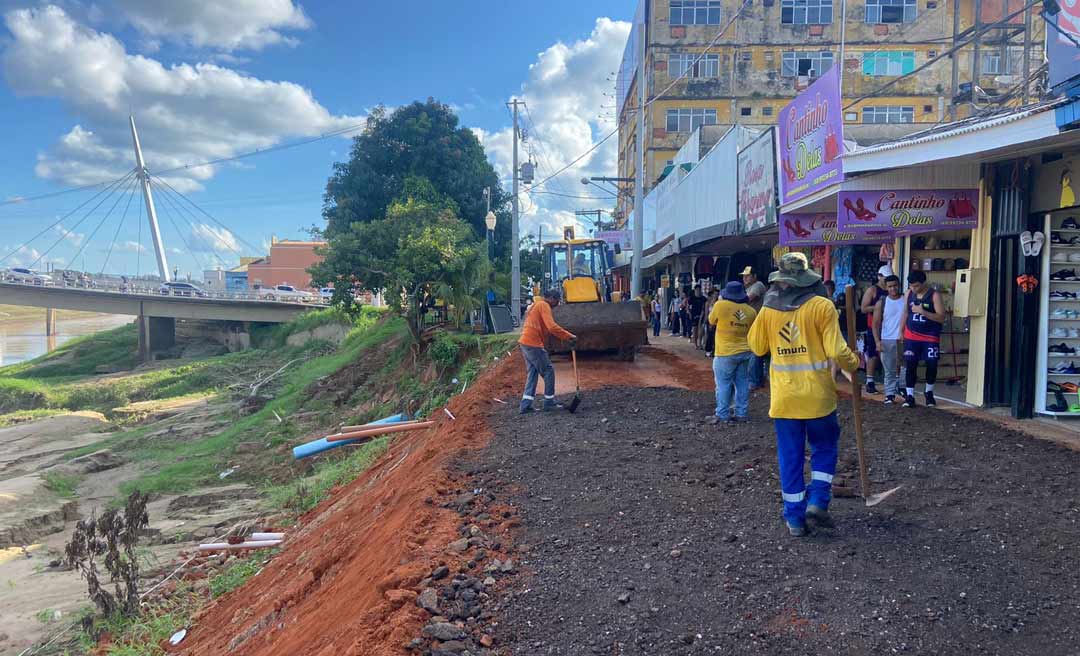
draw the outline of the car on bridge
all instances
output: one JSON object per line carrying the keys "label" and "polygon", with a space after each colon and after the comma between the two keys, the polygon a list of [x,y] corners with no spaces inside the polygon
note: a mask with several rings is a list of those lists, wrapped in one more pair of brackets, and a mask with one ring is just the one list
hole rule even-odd
{"label": "car on bridge", "polygon": [[22,267],[12,267],[3,274],[6,280],[44,286],[49,286],[53,285],[53,280],[50,275],[36,272],[31,269]]}
{"label": "car on bridge", "polygon": [[159,293],[163,295],[198,297],[208,297],[207,293],[198,287],[190,283],[174,281],[171,281],[162,283],[159,289]]}
{"label": "car on bridge", "polygon": [[319,298],[322,303],[329,304],[331,303],[335,290],[333,287],[324,287],[319,290]]}
{"label": "car on bridge", "polygon": [[313,302],[316,298],[314,294],[306,291],[297,289],[291,285],[283,284],[270,287],[266,287],[257,289],[258,298],[272,301],[277,300],[297,302]]}

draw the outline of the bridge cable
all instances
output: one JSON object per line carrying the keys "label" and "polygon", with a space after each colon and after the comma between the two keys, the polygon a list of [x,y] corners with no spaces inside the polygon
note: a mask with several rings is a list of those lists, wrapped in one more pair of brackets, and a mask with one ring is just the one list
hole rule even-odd
{"label": "bridge cable", "polygon": [[[114,185],[109,189],[108,194],[101,199],[98,203],[85,214],[69,229],[61,227],[64,232],[61,237],[54,242],[51,246],[38,256],[29,268],[32,269],[40,262],[58,245],[66,238],[68,234],[74,233],[75,230],[113,195],[119,187],[119,185]],[[129,174],[129,178],[135,176],[134,170]],[[52,225],[54,226],[61,225],[59,221]]]}
{"label": "bridge cable", "polygon": [[186,202],[192,207],[200,213],[216,223],[217,225],[233,234],[243,244],[249,248],[255,253],[259,253],[262,249],[254,246],[245,240],[237,233],[209,213],[184,194],[175,188],[166,181],[160,178],[156,178],[158,182],[164,185]]}
{"label": "bridge cable", "polygon": [[83,185],[61,190],[32,196],[21,196],[17,195],[0,202],[0,207],[8,205],[22,204],[37,200],[41,200],[95,188],[96,187],[107,186],[120,181],[127,177],[127,174],[121,178]]}
{"label": "bridge cable", "polygon": [[137,188],[137,183],[133,183],[128,195],[128,199],[126,204],[119,224],[112,240],[110,244],[100,271],[99,275],[103,276],[108,263],[111,257],[111,254],[116,244],[122,229],[126,221],[126,217],[130,208],[130,206],[136,194]]}
{"label": "bridge cable", "polygon": [[[206,270],[202,261],[191,247],[174,220],[171,212],[162,212],[172,226],[175,231],[184,245],[187,252],[194,260],[196,264],[201,270]],[[158,209],[165,210],[167,206],[163,205]]]}
{"label": "bridge cable", "polygon": [[[93,240],[99,230],[103,226],[124,196],[123,191],[117,195],[115,202],[105,214],[94,229],[87,238],[83,240],[75,254],[68,262],[65,269],[71,269],[73,265],[89,243]],[[133,188],[137,180],[136,180],[130,184]]]}
{"label": "bridge cable", "polygon": [[172,197],[168,194],[164,188],[158,187],[159,194],[158,197],[162,199],[176,212],[177,216],[191,228],[191,236],[193,241],[197,241],[203,245],[211,255],[217,259],[219,264],[224,267],[228,266],[216,251],[206,237],[201,236],[195,225],[191,222],[177,206]]}
{"label": "bridge cable", "polygon": [[[196,226],[198,219],[191,210],[184,206],[178,197],[174,193],[163,187],[159,187],[163,197],[172,204],[182,218],[191,226],[193,235],[197,233]],[[212,244],[208,242],[206,238],[202,238],[203,243],[210,248],[210,252],[214,253],[221,264],[227,266],[225,262],[221,257],[217,255],[218,251],[214,249]],[[237,249],[225,241],[221,242],[227,250],[231,251],[240,258],[243,254]],[[231,230],[225,229],[229,236],[235,237],[235,233]],[[213,230],[212,226],[201,224],[210,229]]]}
{"label": "bridge cable", "polygon": [[[189,223],[194,227],[195,223],[199,221],[199,217],[194,214],[188,206],[184,204],[175,191],[163,190],[169,194],[179,205],[179,210],[190,218]],[[243,257],[243,253],[237,248],[227,243],[222,242],[225,248],[235,254],[238,258]],[[222,224],[221,229],[228,233],[232,237],[239,239],[236,232],[223,225]],[[209,228],[213,227],[203,223]]]}
{"label": "bridge cable", "polygon": [[142,233],[144,213],[144,206],[141,202],[139,205],[138,232],[137,264],[136,277],[137,280],[141,275],[141,262],[142,254],[144,249],[142,243]]}
{"label": "bridge cable", "polygon": [[[25,242],[19,245],[13,250],[6,255],[0,258],[0,264],[1,264],[21,249],[25,247],[60,224],[65,220],[109,189],[102,189],[91,197],[50,225],[45,228]],[[116,180],[109,184],[110,187],[115,184],[121,182],[133,175],[136,171],[132,170],[123,178]]]}

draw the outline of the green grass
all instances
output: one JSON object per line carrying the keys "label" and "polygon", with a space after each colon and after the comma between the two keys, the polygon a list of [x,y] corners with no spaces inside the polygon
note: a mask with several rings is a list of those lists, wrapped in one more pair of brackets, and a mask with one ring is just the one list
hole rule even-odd
{"label": "green grass", "polygon": [[268,552],[264,549],[245,558],[234,562],[227,568],[211,578],[209,582],[210,591],[213,598],[217,598],[238,588],[260,571],[265,561],[277,553],[279,549],[273,549]]}
{"label": "green grass", "polygon": [[76,490],[82,479],[81,476],[73,474],[66,474],[59,472],[47,472],[42,477],[45,488],[53,492],[63,498],[74,498],[76,495]]}
{"label": "green grass", "polygon": [[355,449],[344,458],[328,462],[317,468],[314,474],[287,485],[273,487],[268,490],[268,497],[273,507],[282,508],[301,514],[312,509],[328,497],[332,488],[352,481],[369,468],[389,448],[390,440],[388,435],[358,447],[342,447],[346,449]]}
{"label": "green grass", "polygon": [[42,408],[42,409],[19,411],[4,414],[0,414],[0,428],[11,426],[30,421],[42,419],[66,413],[60,409],[54,409]]}
{"label": "green grass", "polygon": [[99,365],[108,365],[123,369],[132,369],[137,361],[137,332],[133,323],[116,328],[76,338],[67,342],[53,351],[32,360],[0,368],[0,378],[68,378],[93,375]]}

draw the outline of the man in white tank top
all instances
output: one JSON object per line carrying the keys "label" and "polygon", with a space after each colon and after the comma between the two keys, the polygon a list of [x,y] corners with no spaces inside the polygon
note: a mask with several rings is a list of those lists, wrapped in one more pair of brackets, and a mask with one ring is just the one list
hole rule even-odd
{"label": "man in white tank top", "polygon": [[885,405],[893,405],[896,396],[902,396],[900,389],[900,376],[898,366],[900,361],[899,350],[902,340],[904,300],[900,292],[900,280],[896,275],[885,277],[886,295],[879,299],[874,309],[873,330],[879,349],[885,377]]}

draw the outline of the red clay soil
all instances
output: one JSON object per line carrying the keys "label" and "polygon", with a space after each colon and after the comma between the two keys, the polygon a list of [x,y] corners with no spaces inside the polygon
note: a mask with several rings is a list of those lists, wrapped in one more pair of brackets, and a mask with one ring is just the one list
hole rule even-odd
{"label": "red clay soil", "polygon": [[463,451],[484,446],[491,437],[484,420],[497,397],[515,404],[525,365],[516,351],[479,378],[464,394],[453,397],[448,406],[456,421],[439,412],[435,428],[398,435],[387,454],[357,480],[335,491],[331,498],[301,518],[298,526],[290,530],[283,551],[246,585],[210,605],[199,617],[184,643],[172,653],[194,656],[226,655],[237,656],[337,656],[341,655],[384,656],[402,654],[404,645],[417,635],[428,615],[414,604],[417,586],[436,566],[461,564],[462,556],[447,553],[447,545],[458,538],[460,518],[455,511],[443,508],[439,499],[458,493],[447,465]]}

